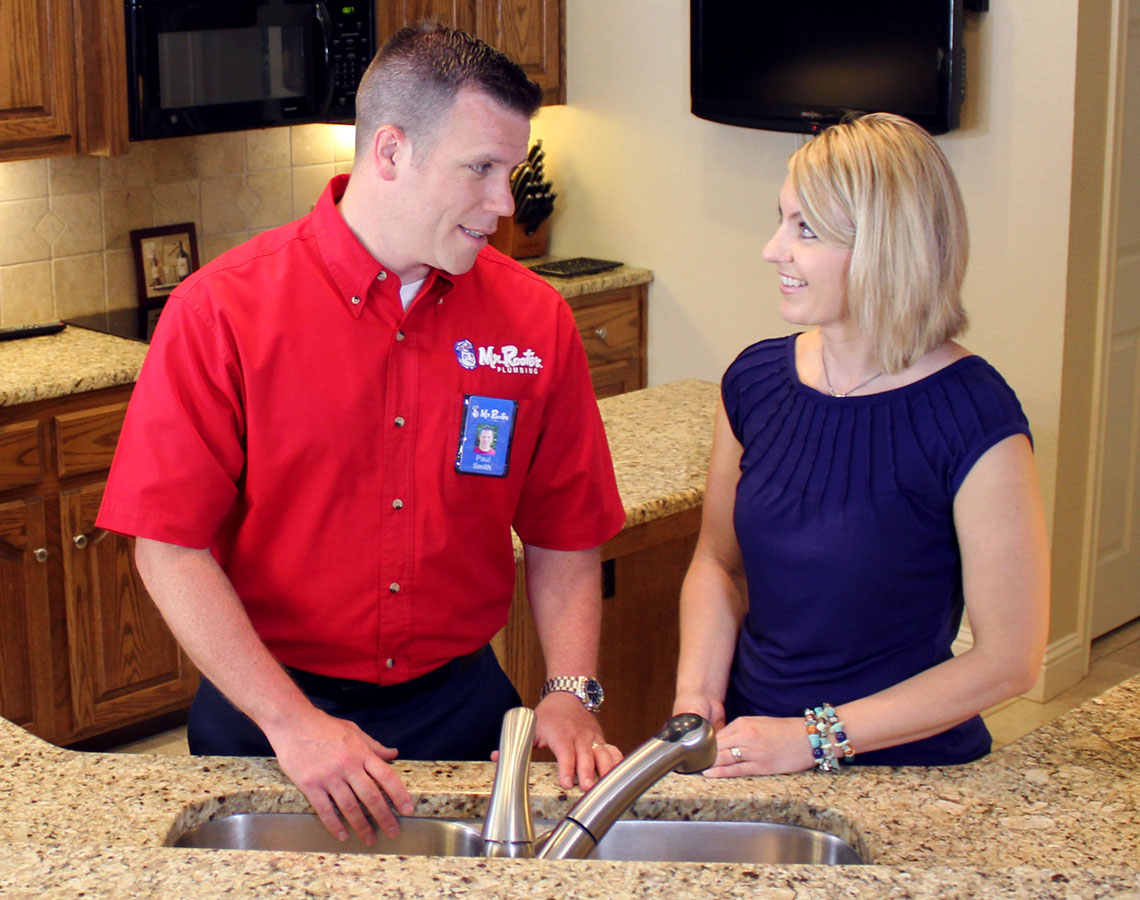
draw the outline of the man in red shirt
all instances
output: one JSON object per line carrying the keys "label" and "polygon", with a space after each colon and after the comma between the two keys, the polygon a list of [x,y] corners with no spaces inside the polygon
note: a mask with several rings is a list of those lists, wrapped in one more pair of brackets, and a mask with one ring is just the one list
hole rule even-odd
{"label": "man in red shirt", "polygon": [[[486,644],[505,622],[514,585],[513,526],[524,547],[528,592],[550,679],[537,706],[536,741],[553,749],[563,784],[589,786],[620,759],[593,717],[600,610],[599,546],[621,528],[624,517],[578,331],[567,305],[545,281],[485,245],[500,216],[513,214],[509,174],[525,157],[540,91],[512,61],[462,32],[428,27],[403,29],[379,53],[359,85],[356,157],[351,176],[334,178],[311,214],[229,251],[182,282],[169,299],[134,393],[99,517],[99,526],[137,537],[136,561],[149,592],[205,677],[191,713],[189,736],[193,752],[274,755],[332,833],[347,837],[342,818],[369,843],[375,838],[365,812],[390,834],[397,827],[386,798],[406,815],[411,798],[388,763],[394,758],[486,758],[496,742],[503,711],[521,702]],[[477,453],[479,430],[493,429],[495,454]]]}

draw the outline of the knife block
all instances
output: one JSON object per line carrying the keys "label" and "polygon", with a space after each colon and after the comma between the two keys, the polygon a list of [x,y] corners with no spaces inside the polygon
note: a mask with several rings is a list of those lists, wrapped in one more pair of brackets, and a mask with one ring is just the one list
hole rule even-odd
{"label": "knife block", "polygon": [[523,224],[515,221],[513,217],[500,217],[497,229],[488,239],[491,246],[510,257],[517,259],[546,255],[550,218],[545,219],[533,234],[527,235]]}

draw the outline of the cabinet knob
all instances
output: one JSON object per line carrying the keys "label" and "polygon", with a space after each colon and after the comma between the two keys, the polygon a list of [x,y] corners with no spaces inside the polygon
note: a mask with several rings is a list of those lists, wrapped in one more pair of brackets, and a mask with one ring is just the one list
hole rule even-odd
{"label": "cabinet knob", "polygon": [[109,533],[99,528],[95,528],[90,534],[82,533],[73,537],[73,542],[76,547],[81,550],[87,547],[89,543],[96,543]]}
{"label": "cabinet knob", "polygon": [[41,563],[46,562],[49,556],[48,550],[45,548],[39,548],[34,551],[33,555],[36,561]]}
{"label": "cabinet knob", "polygon": [[598,338],[604,341],[608,338],[608,329],[603,326],[595,329],[595,333]]}

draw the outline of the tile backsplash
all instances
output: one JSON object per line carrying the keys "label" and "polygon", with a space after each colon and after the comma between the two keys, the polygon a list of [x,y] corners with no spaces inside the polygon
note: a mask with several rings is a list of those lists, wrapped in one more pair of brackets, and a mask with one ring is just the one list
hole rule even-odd
{"label": "tile backsplash", "polygon": [[309,212],[330,177],[352,167],[354,130],[351,126],[307,125],[132,143],[127,154],[111,157],[79,156],[0,163],[0,326],[47,321],[136,304],[136,277],[129,235],[132,230],[194,221],[202,264],[260,232]]}

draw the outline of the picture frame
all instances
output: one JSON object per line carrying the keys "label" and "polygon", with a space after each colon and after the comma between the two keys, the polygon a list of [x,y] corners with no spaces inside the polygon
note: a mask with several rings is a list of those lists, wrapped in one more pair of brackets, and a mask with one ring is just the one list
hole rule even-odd
{"label": "picture frame", "polygon": [[195,224],[190,222],[129,231],[135,266],[139,307],[154,307],[162,305],[174,287],[199,267],[199,260]]}

